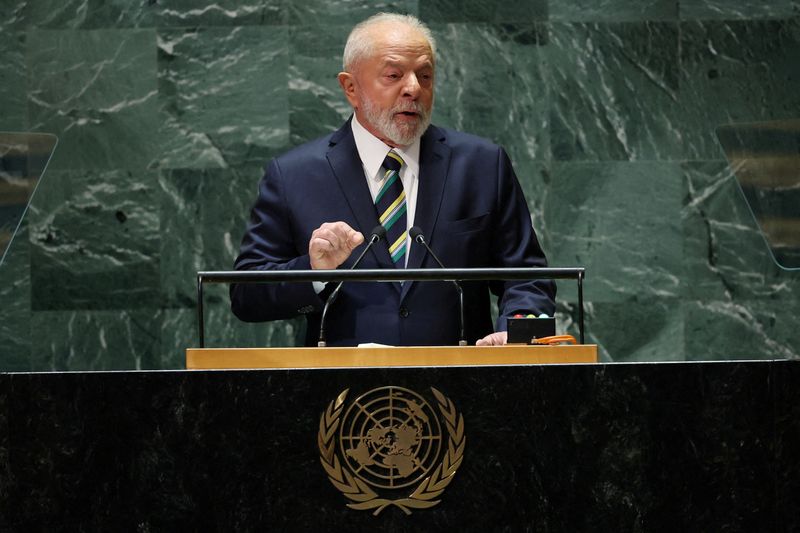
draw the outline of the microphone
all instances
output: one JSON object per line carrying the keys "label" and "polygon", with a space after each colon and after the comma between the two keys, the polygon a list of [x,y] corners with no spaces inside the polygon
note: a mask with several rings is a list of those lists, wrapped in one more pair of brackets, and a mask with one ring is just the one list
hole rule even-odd
{"label": "microphone", "polygon": [[[329,308],[336,299],[343,283],[341,280],[330,294],[323,308],[320,323],[320,328],[318,342],[318,347],[326,347],[325,332],[325,324],[327,313]],[[369,249],[381,240],[385,238],[386,232],[385,226],[377,225],[372,230],[366,246],[362,252],[353,264],[350,270],[355,269],[359,264]]]}
{"label": "microphone", "polygon": [[[455,286],[459,296],[460,328],[459,346],[466,346],[467,342],[465,338],[465,320],[464,315],[465,311],[463,290],[459,282],[455,280],[451,280]],[[427,243],[422,231],[417,225],[408,230],[412,240],[422,245],[442,269],[446,268],[440,259],[436,255]]]}

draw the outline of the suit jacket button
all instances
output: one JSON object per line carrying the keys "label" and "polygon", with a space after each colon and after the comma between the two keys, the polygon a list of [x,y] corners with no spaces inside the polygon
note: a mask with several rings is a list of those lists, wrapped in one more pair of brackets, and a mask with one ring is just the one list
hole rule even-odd
{"label": "suit jacket button", "polygon": [[410,314],[408,309],[405,307],[401,307],[399,311],[400,316],[403,318],[407,318],[409,315]]}

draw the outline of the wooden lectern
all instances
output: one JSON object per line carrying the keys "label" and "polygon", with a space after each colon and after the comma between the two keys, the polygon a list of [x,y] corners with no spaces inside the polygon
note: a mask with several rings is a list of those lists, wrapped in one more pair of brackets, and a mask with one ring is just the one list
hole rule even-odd
{"label": "wooden lectern", "polygon": [[186,369],[252,369],[394,367],[481,366],[552,364],[597,363],[597,345],[567,345],[545,346],[508,345],[484,347],[471,346],[461,347],[355,347],[299,348],[191,348],[186,350]]}

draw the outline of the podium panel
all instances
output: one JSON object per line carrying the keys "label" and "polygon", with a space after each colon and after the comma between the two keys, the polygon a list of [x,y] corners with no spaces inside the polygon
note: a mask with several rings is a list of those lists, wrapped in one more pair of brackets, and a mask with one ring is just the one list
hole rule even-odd
{"label": "podium panel", "polygon": [[0,374],[0,529],[12,531],[395,531],[790,531],[800,528],[796,497],[800,489],[800,363],[774,362],[472,366],[22,374]]}

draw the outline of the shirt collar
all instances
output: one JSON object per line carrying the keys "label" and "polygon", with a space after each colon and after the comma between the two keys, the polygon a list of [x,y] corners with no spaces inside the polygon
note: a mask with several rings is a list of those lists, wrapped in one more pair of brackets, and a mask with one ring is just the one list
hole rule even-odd
{"label": "shirt collar", "polygon": [[[356,146],[366,174],[373,179],[383,179],[379,171],[388,152],[392,149],[372,134],[358,122],[357,117],[353,114],[351,125]],[[402,158],[407,168],[406,172],[410,172],[414,176],[419,176],[419,170],[420,138],[407,147],[394,149]]]}

